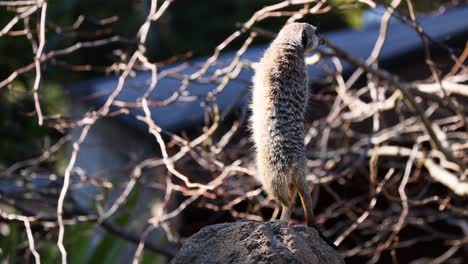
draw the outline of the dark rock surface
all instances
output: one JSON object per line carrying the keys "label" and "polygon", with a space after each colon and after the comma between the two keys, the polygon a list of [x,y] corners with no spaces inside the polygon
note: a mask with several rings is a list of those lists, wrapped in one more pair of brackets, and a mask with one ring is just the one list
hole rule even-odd
{"label": "dark rock surface", "polygon": [[247,263],[263,264],[298,263],[316,263],[339,264],[344,263],[340,255],[335,251],[324,241],[320,238],[318,233],[315,229],[301,225],[291,225],[278,221],[270,222],[238,221],[240,222],[219,224],[205,227],[188,239],[178,254],[171,262],[171,264],[212,264],[216,263],[223,264],[234,263],[238,264]]}

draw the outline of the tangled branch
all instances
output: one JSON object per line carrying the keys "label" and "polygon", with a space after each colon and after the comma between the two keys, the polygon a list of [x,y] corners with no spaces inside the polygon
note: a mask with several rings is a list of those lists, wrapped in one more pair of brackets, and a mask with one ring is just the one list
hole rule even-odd
{"label": "tangled branch", "polygon": [[[282,1],[260,9],[217,46],[208,58],[192,62],[185,61],[185,54],[160,62],[152,62],[147,53],[151,26],[172,9],[173,0],[162,1],[152,0],[146,17],[130,39],[115,35],[102,37],[97,32],[91,40],[78,40],[60,49],[49,49],[47,44],[52,37],[54,24],[49,22],[48,10],[54,3],[43,1],[0,1],[0,8],[15,10],[16,14],[0,29],[0,40],[11,37],[25,38],[34,50],[30,63],[8,72],[0,82],[0,89],[13,94],[15,85],[34,70],[34,81],[29,86],[38,124],[65,134],[58,141],[45,147],[40,155],[0,167],[1,182],[10,187],[0,187],[0,223],[22,222],[25,232],[23,236],[36,263],[40,263],[40,253],[46,239],[43,230],[52,230],[63,263],[67,263],[74,248],[68,247],[67,234],[80,223],[88,223],[132,244],[134,264],[142,260],[146,250],[172,258],[183,239],[181,229],[191,234],[202,226],[218,222],[245,219],[265,221],[275,218],[280,210],[255,179],[255,169],[246,121],[247,110],[236,107],[222,108],[217,100],[233,82],[239,87],[239,101],[246,100],[251,79],[245,79],[245,71],[251,74],[256,65],[246,54],[256,40],[268,40],[275,37],[275,33],[261,27],[261,23],[274,18],[283,18],[285,23],[363,5],[372,10],[381,4],[386,8],[380,20],[379,35],[366,61],[356,57],[324,36],[326,46],[307,59],[308,66],[325,72],[327,82],[312,95],[310,108],[316,117],[307,124],[306,138],[309,173],[308,179],[314,187],[317,221],[347,259],[372,263],[387,259],[418,262],[430,258],[437,264],[449,259],[460,260],[464,258],[460,249],[466,247],[468,232],[464,220],[468,215],[466,201],[468,194],[467,170],[468,130],[466,114],[468,72],[466,66],[468,45],[460,52],[432,39],[419,21],[411,1],[394,0],[388,6],[371,1],[354,1],[341,5],[312,0]],[[110,47],[118,42],[131,46],[112,65],[104,67],[103,72],[116,74],[117,81],[114,87],[103,95],[86,95],[90,97],[106,96],[104,102],[96,109],[90,106],[79,117],[63,113],[49,116],[41,99],[47,67],[52,64],[74,71],[95,71],[99,66],[67,64],[70,57],[87,49]],[[151,140],[154,151],[144,157],[138,156],[124,165],[125,177],[121,179],[87,170],[79,165],[79,159],[87,155],[83,149],[92,142],[92,135],[101,123],[121,116],[134,119],[146,128],[143,133]],[[418,34],[424,54],[423,64],[429,71],[425,80],[406,79],[379,65],[381,53],[387,40],[392,19],[397,19]],[[188,132],[173,133],[157,123],[153,110],[188,102],[199,102],[204,111],[204,123]],[[429,253],[419,252],[410,257],[398,256],[400,250],[417,248],[416,244],[436,242],[440,249]],[[65,145],[71,148],[64,171],[56,171],[45,165],[57,159]],[[122,94],[134,88],[132,80],[148,73],[136,100],[123,100]],[[443,58],[449,61],[450,69],[442,69],[431,49],[432,45],[444,46]],[[93,185],[92,204],[88,209],[80,206],[80,191]],[[162,99],[155,99],[162,89],[161,80],[175,80],[172,94]],[[138,224],[118,225],[118,218],[130,214]],[[161,199],[155,202],[134,197],[147,191]],[[169,242],[163,245],[151,235],[159,231]],[[78,31],[85,16],[80,16],[69,30]],[[146,213],[138,216],[132,207],[136,200]],[[201,223],[192,221],[186,214],[199,215],[205,220]],[[205,85],[211,89],[203,93],[191,88],[197,85]],[[33,181],[38,174],[49,183],[43,186]],[[343,63],[352,65],[352,74],[345,74]],[[304,218],[298,207],[293,214],[295,220]],[[234,48],[237,52],[223,58],[223,53]],[[113,16],[101,24],[114,23],[118,18]],[[35,28],[29,27],[30,21],[38,21]],[[14,31],[24,23],[24,29]]]}

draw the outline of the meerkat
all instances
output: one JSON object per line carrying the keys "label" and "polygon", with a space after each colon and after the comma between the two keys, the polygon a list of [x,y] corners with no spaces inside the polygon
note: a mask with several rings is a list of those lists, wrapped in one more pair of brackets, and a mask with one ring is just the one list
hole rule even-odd
{"label": "meerkat", "polygon": [[252,98],[250,107],[252,112],[250,123],[256,151],[257,175],[265,190],[281,203],[282,209],[280,220],[289,222],[297,193],[299,193],[304,210],[307,225],[314,226],[310,188],[306,180],[306,163],[304,139],[304,117],[308,99],[308,78],[306,70],[305,57],[306,52],[318,46],[321,42],[314,26],[306,23],[291,23],[284,26],[270,45],[255,68]]}

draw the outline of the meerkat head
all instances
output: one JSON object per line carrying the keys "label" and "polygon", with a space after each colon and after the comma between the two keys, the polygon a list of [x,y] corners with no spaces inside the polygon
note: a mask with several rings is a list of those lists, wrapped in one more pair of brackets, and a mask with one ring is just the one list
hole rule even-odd
{"label": "meerkat head", "polygon": [[318,35],[316,27],[313,26],[307,23],[291,23],[284,26],[279,33],[276,41],[278,42],[291,44],[295,46],[303,48],[304,52],[306,52],[319,46],[321,41]]}

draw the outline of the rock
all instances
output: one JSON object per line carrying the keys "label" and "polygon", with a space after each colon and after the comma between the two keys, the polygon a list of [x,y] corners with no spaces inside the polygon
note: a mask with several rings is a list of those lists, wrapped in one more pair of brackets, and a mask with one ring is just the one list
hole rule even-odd
{"label": "rock", "polygon": [[313,228],[302,225],[289,225],[286,223],[278,221],[268,222],[241,221],[233,223],[218,224],[206,227],[202,229],[187,240],[178,254],[170,263],[173,264],[209,264],[250,263],[254,264],[307,263],[342,264],[344,262],[340,255],[324,241],[319,236],[318,232]]}

